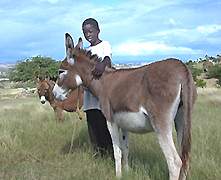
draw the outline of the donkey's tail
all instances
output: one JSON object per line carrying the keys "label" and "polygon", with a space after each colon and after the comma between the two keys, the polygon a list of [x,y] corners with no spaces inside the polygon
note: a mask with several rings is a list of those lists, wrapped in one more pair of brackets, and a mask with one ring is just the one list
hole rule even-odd
{"label": "donkey's tail", "polygon": [[182,167],[180,172],[180,179],[182,179],[181,177],[186,176],[189,168],[189,164],[191,147],[191,120],[193,105],[195,101],[196,97],[196,90],[194,82],[190,71],[186,66],[186,78],[182,84],[182,88],[181,97],[183,105],[183,127],[182,132],[181,149],[181,153]]}

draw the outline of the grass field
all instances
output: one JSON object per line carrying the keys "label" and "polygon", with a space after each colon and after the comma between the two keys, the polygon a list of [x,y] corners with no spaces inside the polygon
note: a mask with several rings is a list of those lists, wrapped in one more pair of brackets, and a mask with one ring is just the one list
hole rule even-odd
{"label": "grass field", "polygon": [[[65,113],[65,123],[55,123],[54,114],[49,104],[41,105],[37,97],[32,97],[13,99],[10,94],[8,99],[4,93],[4,98],[0,98],[0,179],[5,180],[27,180],[33,180],[37,179],[46,180],[67,180],[71,179],[82,180],[92,179],[99,180],[110,180],[115,179],[114,168],[114,164],[110,157],[103,158],[94,156],[88,139],[87,128],[85,120],[79,121],[75,113]],[[192,137],[191,169],[190,180],[221,180],[221,90],[212,90],[214,91],[201,90],[194,110],[192,128]],[[130,134],[130,152],[129,156],[130,164],[130,173],[124,174],[122,179],[129,180],[140,180],[144,179],[151,180],[164,180],[168,179],[168,172],[165,159],[161,151],[154,133],[140,135]]]}

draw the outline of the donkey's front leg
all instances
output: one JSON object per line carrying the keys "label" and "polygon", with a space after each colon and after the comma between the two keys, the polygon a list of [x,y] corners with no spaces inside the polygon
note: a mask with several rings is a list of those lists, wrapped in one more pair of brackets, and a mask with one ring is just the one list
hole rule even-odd
{"label": "donkey's front leg", "polygon": [[115,164],[115,168],[116,176],[120,178],[122,176],[121,169],[121,162],[122,156],[120,140],[119,132],[119,128],[116,123],[107,121],[107,126],[111,136],[112,140],[113,147],[114,153]]}

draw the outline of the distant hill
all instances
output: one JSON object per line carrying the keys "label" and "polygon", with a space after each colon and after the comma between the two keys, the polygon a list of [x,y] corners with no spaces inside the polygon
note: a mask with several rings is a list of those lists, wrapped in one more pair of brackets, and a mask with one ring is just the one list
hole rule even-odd
{"label": "distant hill", "polygon": [[0,64],[0,72],[7,72],[7,71],[15,66],[15,64]]}

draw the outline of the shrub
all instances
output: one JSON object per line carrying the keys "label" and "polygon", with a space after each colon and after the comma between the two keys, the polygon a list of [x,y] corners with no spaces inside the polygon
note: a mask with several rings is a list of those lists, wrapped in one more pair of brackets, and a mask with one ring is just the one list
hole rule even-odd
{"label": "shrub", "polygon": [[209,69],[208,73],[208,77],[211,78],[217,78],[221,77],[221,65],[217,64],[215,65]]}
{"label": "shrub", "polygon": [[23,61],[17,63],[14,69],[12,69],[9,73],[9,79],[12,81],[18,82],[20,81],[24,82],[29,81],[33,81],[35,80],[37,76],[48,76],[53,77],[57,75],[57,71],[60,63],[48,57],[37,56],[35,57],[30,58],[32,59],[27,59]]}
{"label": "shrub", "polygon": [[218,79],[218,82],[217,82],[220,86],[221,84],[221,65],[219,64],[217,64],[215,65],[209,69],[208,74],[208,78],[214,78]]}
{"label": "shrub", "polygon": [[187,67],[189,68],[192,73],[193,78],[196,83],[197,77],[198,76],[200,76],[203,71],[204,70],[194,67],[195,63],[191,61],[190,61],[186,63]]}
{"label": "shrub", "polygon": [[196,84],[197,87],[205,88],[206,86],[206,81],[202,79],[196,79],[195,83],[196,81]]}

